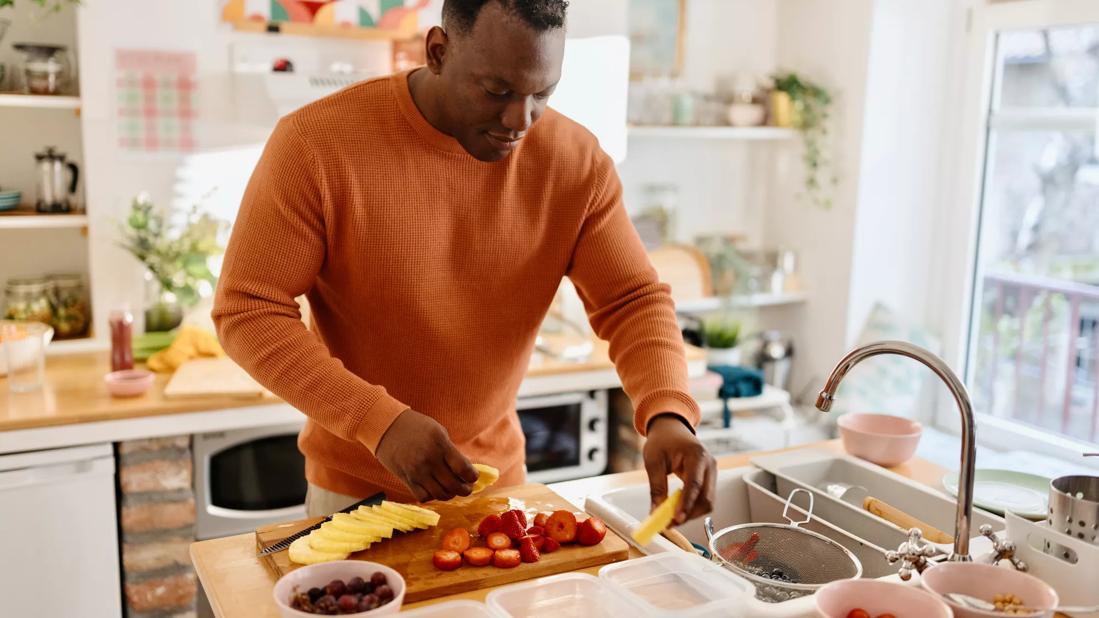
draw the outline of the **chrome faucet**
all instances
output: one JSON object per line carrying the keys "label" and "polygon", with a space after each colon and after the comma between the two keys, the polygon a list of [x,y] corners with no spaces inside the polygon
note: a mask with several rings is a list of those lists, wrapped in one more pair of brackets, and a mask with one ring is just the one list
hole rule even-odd
{"label": "chrome faucet", "polygon": [[975,459],[975,426],[970,398],[966,388],[957,376],[941,358],[918,346],[903,341],[882,341],[859,347],[850,352],[837,364],[816,401],[816,407],[823,412],[830,411],[837,389],[844,378],[853,367],[870,357],[883,354],[900,355],[920,362],[929,368],[944,382],[956,401],[961,417],[961,459],[955,527],[954,549],[948,560],[966,562],[971,561],[969,550]]}

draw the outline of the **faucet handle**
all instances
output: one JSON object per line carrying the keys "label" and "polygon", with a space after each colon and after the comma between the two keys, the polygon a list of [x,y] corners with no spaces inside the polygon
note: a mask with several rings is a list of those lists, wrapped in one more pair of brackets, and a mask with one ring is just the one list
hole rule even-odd
{"label": "faucet handle", "polygon": [[993,548],[993,556],[991,564],[996,565],[1001,561],[1006,559],[1011,562],[1015,569],[1022,572],[1028,571],[1028,565],[1022,560],[1016,557],[1017,546],[1014,542],[1007,540],[1001,540],[993,530],[991,524],[984,524],[979,527],[979,531],[981,535],[986,537],[992,542]]}
{"label": "faucet handle", "polygon": [[929,565],[928,559],[938,554],[939,550],[930,544],[922,542],[922,531],[917,528],[911,528],[908,532],[908,538],[900,544],[897,550],[886,552],[886,559],[890,564],[901,563],[901,567],[898,572],[901,579],[906,582],[911,579],[913,572],[922,573]]}

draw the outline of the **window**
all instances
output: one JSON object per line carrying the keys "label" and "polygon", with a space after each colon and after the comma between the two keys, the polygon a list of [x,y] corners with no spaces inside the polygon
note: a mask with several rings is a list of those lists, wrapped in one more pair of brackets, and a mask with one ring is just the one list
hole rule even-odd
{"label": "window", "polygon": [[993,47],[991,77],[984,116],[985,140],[967,355],[967,381],[977,413],[1075,440],[1099,442],[1099,146],[1095,137],[1099,120],[1099,18],[1091,22],[1045,24],[989,30],[987,39]]}

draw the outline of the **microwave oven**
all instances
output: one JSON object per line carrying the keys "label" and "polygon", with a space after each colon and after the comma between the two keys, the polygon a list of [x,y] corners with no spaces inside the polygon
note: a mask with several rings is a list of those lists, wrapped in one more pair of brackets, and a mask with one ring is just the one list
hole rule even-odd
{"label": "microwave oven", "polygon": [[518,399],[516,408],[526,442],[527,482],[549,483],[570,480],[602,474],[607,469],[608,455],[608,416],[607,391],[574,392]]}

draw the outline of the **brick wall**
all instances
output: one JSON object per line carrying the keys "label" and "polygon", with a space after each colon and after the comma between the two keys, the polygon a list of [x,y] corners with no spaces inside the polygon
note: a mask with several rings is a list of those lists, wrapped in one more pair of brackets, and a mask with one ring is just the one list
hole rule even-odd
{"label": "brick wall", "polygon": [[189,436],[123,442],[118,444],[121,554],[125,613],[128,618],[191,618],[195,616],[195,602],[198,582],[189,558],[188,547],[195,539],[195,501],[192,479],[192,456]]}

